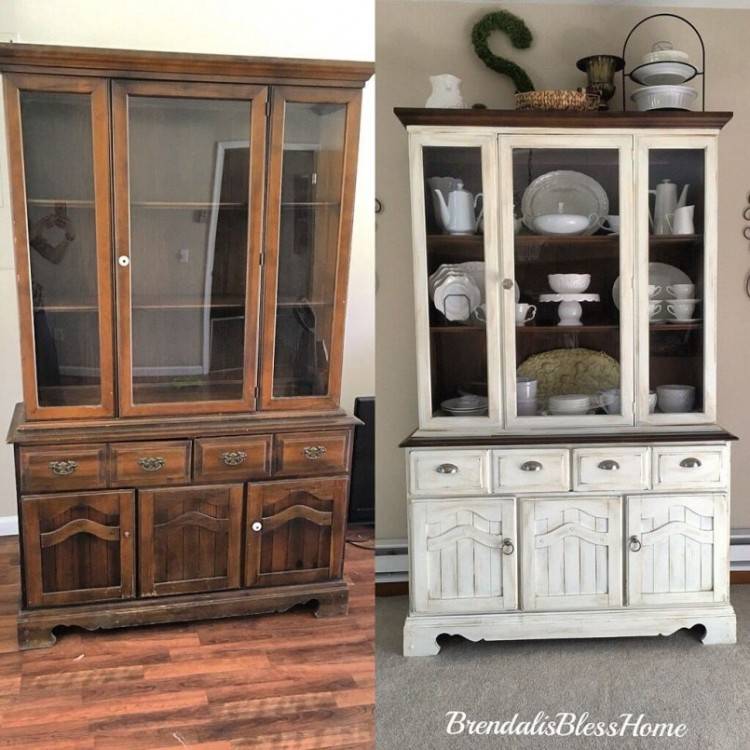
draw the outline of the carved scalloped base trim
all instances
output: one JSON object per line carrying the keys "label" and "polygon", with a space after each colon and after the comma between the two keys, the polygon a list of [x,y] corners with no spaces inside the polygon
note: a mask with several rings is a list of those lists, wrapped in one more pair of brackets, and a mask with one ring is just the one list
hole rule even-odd
{"label": "carved scalloped base trim", "polygon": [[404,625],[403,646],[405,656],[428,656],[438,654],[440,647],[436,640],[441,634],[458,635],[472,641],[580,638],[601,638],[670,635],[681,629],[701,625],[707,630],[701,641],[706,645],[736,643],[736,619],[733,607],[727,604],[702,607],[565,612],[525,613],[521,612],[442,617],[412,615],[407,618]]}

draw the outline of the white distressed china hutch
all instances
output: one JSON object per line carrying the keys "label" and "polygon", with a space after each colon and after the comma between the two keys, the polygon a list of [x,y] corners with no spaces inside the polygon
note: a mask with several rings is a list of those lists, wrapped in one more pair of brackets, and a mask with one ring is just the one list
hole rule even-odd
{"label": "white distressed china hutch", "polygon": [[[734,643],[737,622],[729,598],[730,444],[735,438],[716,424],[717,141],[732,113],[690,112],[614,113],[551,113],[475,110],[396,109],[409,140],[420,427],[406,439],[410,565],[410,611],[403,630],[405,655],[437,655],[441,633],[474,640],[665,635],[700,624],[705,630],[704,643]],[[561,214],[586,226],[568,235],[558,230]],[[554,273],[583,286],[557,295]],[[561,325],[560,302],[578,302],[572,319]],[[473,231],[460,221],[467,205],[475,206]],[[533,319],[517,325],[516,315]]]}

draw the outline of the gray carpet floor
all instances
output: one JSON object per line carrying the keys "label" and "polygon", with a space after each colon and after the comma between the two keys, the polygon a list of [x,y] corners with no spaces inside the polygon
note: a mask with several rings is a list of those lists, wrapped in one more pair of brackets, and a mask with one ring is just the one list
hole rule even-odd
{"label": "gray carpet floor", "polygon": [[[389,597],[377,599],[376,639],[377,643],[377,750],[431,750],[473,748],[548,748],[555,750],[578,748],[661,748],[685,750],[748,750],[750,746],[750,585],[732,586],[732,600],[738,616],[738,644],[731,646],[703,646],[692,631],[680,631],[671,637],[471,643],[457,636],[442,637],[439,656],[404,659],[401,655],[402,624],[408,608],[407,597]],[[595,721],[615,721],[622,713],[645,714],[647,721],[685,723],[688,728],[685,738],[599,738],[448,736],[446,712],[463,710],[472,719],[505,720],[518,713],[520,719],[532,720],[537,712],[588,712]]]}

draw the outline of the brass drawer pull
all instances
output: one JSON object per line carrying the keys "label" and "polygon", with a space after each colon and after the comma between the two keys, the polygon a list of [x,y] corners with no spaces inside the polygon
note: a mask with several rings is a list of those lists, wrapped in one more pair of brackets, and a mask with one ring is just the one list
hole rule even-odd
{"label": "brass drawer pull", "polygon": [[629,547],[632,552],[638,552],[642,549],[642,544],[638,537],[634,535],[630,537],[629,542]]}
{"label": "brass drawer pull", "polygon": [[306,458],[310,460],[316,460],[320,458],[326,454],[327,450],[325,446],[317,445],[319,446],[308,446],[303,448],[303,452]]}
{"label": "brass drawer pull", "polygon": [[166,464],[166,460],[162,457],[141,457],[137,462],[144,471],[151,472],[155,472],[163,469]]}
{"label": "brass drawer pull", "polygon": [[521,470],[527,472],[537,472],[543,470],[543,465],[538,461],[527,461],[521,464]]}
{"label": "brass drawer pull", "polygon": [[52,461],[48,464],[52,473],[58,476],[68,476],[74,473],[78,467],[78,462],[71,460],[63,460],[59,461]]}
{"label": "brass drawer pull", "polygon": [[243,451],[229,451],[223,453],[221,456],[223,463],[228,466],[237,466],[243,463],[247,458],[247,453]]}
{"label": "brass drawer pull", "polygon": [[453,474],[457,474],[459,470],[457,466],[449,463],[445,463],[440,465],[436,467],[436,472],[442,474],[447,474],[451,475]]}
{"label": "brass drawer pull", "polygon": [[598,463],[598,468],[605,471],[615,471],[620,469],[620,464],[613,460],[605,460]]}
{"label": "brass drawer pull", "polygon": [[689,457],[680,461],[680,467],[688,469],[697,468],[702,467],[702,462],[697,458],[693,457]]}
{"label": "brass drawer pull", "polygon": [[502,550],[503,554],[507,555],[511,555],[514,553],[515,549],[513,542],[508,538],[504,538],[502,544]]}

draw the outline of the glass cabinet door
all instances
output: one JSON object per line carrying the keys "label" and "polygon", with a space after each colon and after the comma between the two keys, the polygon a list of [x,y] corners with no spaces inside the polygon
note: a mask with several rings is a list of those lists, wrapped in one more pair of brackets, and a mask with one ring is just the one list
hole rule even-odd
{"label": "glass cabinet door", "polygon": [[509,425],[527,427],[631,424],[633,420],[632,199],[632,140],[626,137],[570,135],[501,138],[501,176],[503,188],[503,309],[505,338],[506,404]]}
{"label": "glass cabinet door", "polygon": [[188,83],[114,82],[113,89],[114,152],[116,203],[116,252],[117,258],[120,408],[122,415],[245,411],[255,408],[257,328],[265,141],[266,87]]}
{"label": "glass cabinet door", "polygon": [[339,396],[357,148],[360,99],[360,91],[279,87],[273,89],[264,278],[264,309],[261,378],[261,400],[263,409],[322,408],[338,405]]}
{"label": "glass cabinet door", "polygon": [[420,427],[456,428],[500,423],[500,359],[498,347],[498,270],[496,202],[489,197],[497,195],[497,140],[492,136],[412,135],[410,139],[412,174],[412,230],[415,249],[415,271]]}
{"label": "glass cabinet door", "polygon": [[20,316],[24,395],[27,418],[69,418],[113,415],[114,405],[112,319],[108,98],[106,82],[94,79],[15,75],[5,75],[5,85],[17,274],[19,281]]}
{"label": "glass cabinet door", "polygon": [[639,193],[638,198],[639,248],[638,291],[640,356],[639,367],[639,418],[642,422],[658,424],[679,424],[715,421],[716,412],[716,218],[717,212],[715,139],[690,137],[639,138]]}

